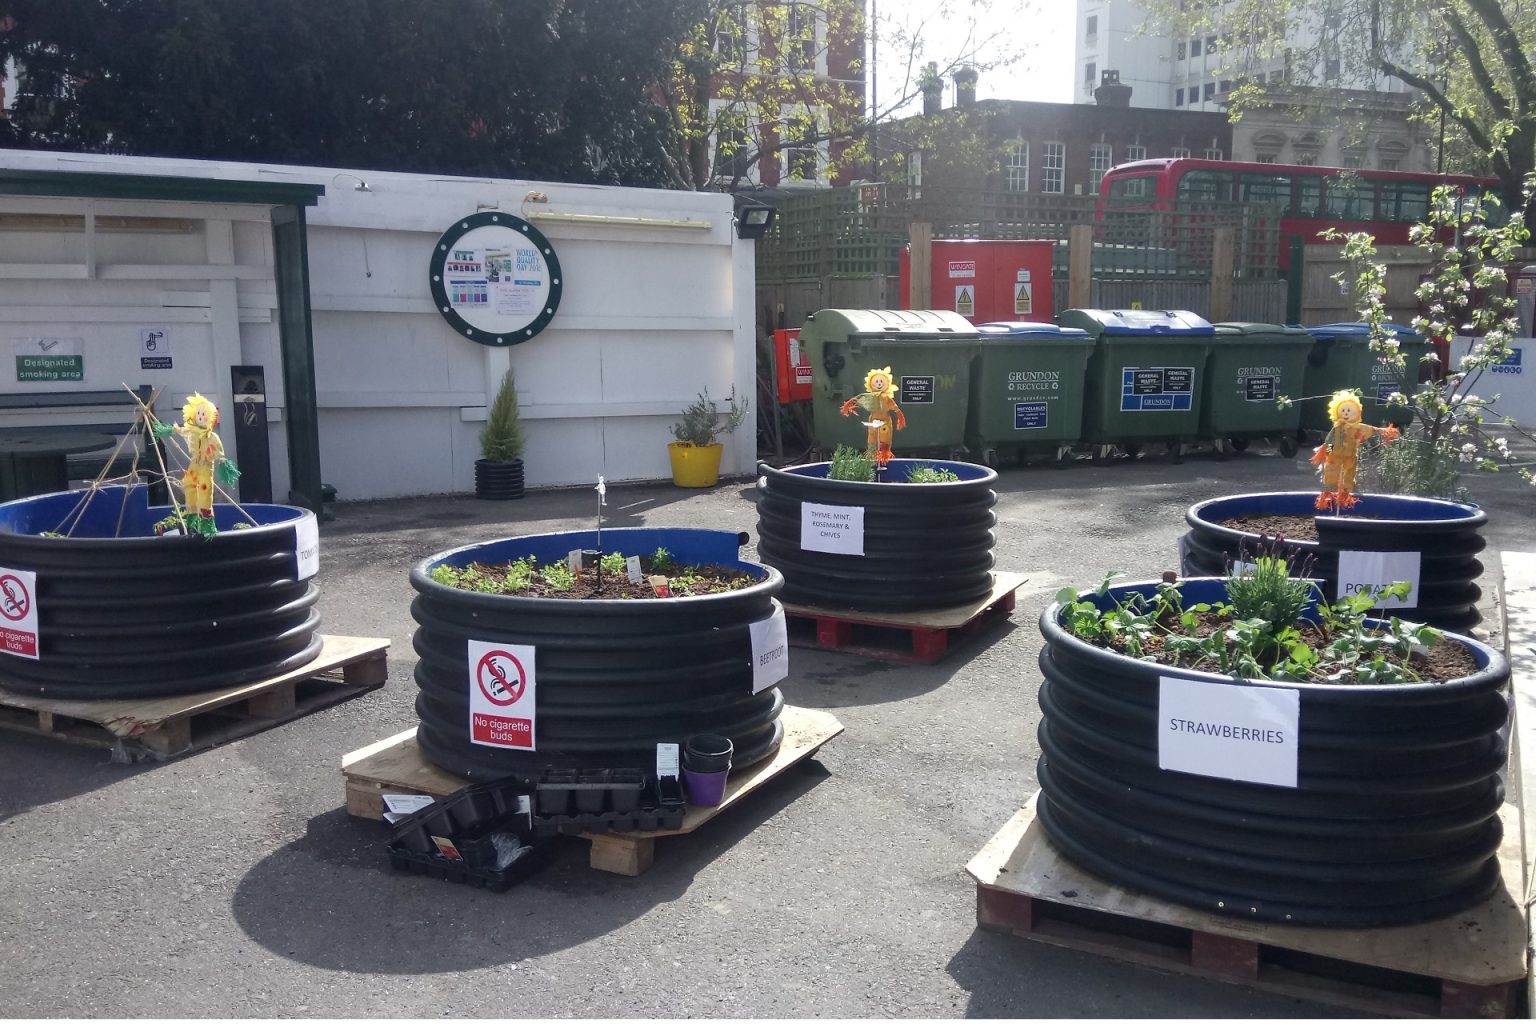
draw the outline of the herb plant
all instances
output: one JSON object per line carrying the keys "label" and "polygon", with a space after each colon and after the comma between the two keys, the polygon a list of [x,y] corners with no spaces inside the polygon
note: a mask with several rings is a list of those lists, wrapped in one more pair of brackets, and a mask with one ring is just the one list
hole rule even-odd
{"label": "herb plant", "polygon": [[828,479],[833,480],[860,482],[873,482],[875,478],[875,463],[868,453],[846,445],[839,445],[834,451],[828,471]]}
{"label": "herb plant", "polygon": [[716,402],[709,398],[707,387],[700,392],[697,400],[683,409],[680,420],[672,426],[672,433],[678,442],[695,446],[707,446],[715,443],[718,436],[723,433],[732,433],[742,424],[748,412],[748,402],[745,398],[738,400],[733,386],[729,400],[733,405],[733,410],[722,418]]}
{"label": "herb plant", "polygon": [[951,470],[927,464],[915,467],[909,472],[907,481],[911,483],[933,483],[958,482],[960,477]]}

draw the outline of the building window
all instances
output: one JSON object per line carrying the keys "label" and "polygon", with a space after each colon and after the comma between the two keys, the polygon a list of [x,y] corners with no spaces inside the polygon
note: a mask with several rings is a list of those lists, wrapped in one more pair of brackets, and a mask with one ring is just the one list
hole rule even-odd
{"label": "building window", "polygon": [[820,134],[817,119],[809,113],[801,112],[787,115],[782,123],[781,167],[783,180],[801,182],[815,182],[820,180],[822,168],[821,144],[818,138]]}
{"label": "building window", "polygon": [[1007,190],[1014,192],[1027,192],[1029,185],[1029,175],[1028,170],[1029,148],[1027,141],[1019,140],[1007,152],[1005,169]]}
{"label": "building window", "polygon": [[1189,158],[1191,154],[1189,149],[1185,147],[1174,147],[1172,151],[1172,157],[1175,159],[1180,159]]}
{"label": "building window", "polygon": [[731,182],[748,177],[755,162],[756,152],[751,140],[741,127],[721,122],[717,128],[714,163],[714,174],[716,178]]}
{"label": "building window", "polygon": [[1330,81],[1337,80],[1340,76],[1341,66],[1339,58],[1329,58],[1325,61],[1324,74],[1325,81]]}
{"label": "building window", "polygon": [[1295,164],[1302,166],[1315,166],[1317,159],[1317,154],[1313,153],[1298,153],[1295,158]]}
{"label": "building window", "polygon": [[1400,169],[1401,161],[1397,158],[1381,157],[1378,162],[1381,170],[1395,171]]}
{"label": "building window", "polygon": [[1096,62],[1088,62],[1085,66],[1085,85],[1091,88],[1093,86],[1096,76]]}
{"label": "building window", "polygon": [[1273,164],[1278,162],[1278,154],[1272,153],[1260,153],[1255,155],[1255,162],[1265,164]]}
{"label": "building window", "polygon": [[1044,146],[1042,170],[1042,191],[1046,193],[1064,193],[1065,154],[1067,150],[1063,142],[1046,142]]}
{"label": "building window", "polygon": [[1218,46],[1217,37],[1213,35],[1205,36],[1205,47],[1207,54],[1214,54],[1218,52]]}
{"label": "building window", "polygon": [[1086,20],[1086,30],[1085,35],[1090,39],[1096,37],[1098,30],[1098,19],[1096,15],[1089,15]]}
{"label": "building window", "polygon": [[786,19],[784,60],[789,70],[798,72],[815,69],[817,61],[816,28],[816,9],[809,3],[791,3],[788,8]]}
{"label": "building window", "polygon": [[921,151],[914,151],[907,154],[906,160],[907,178],[909,189],[909,199],[920,199],[922,195],[922,171],[923,155]]}
{"label": "building window", "polygon": [[1127,145],[1125,152],[1125,161],[1130,162],[1144,160],[1147,158],[1147,154],[1146,147],[1142,145]]}
{"label": "building window", "polygon": [[1203,86],[1203,100],[1209,101],[1213,99],[1215,94],[1216,82],[1206,82]]}
{"label": "building window", "polygon": [[1185,93],[1183,88],[1176,88],[1174,94],[1174,102],[1175,106],[1183,106],[1185,99]]}
{"label": "building window", "polygon": [[1197,38],[1189,41],[1189,52],[1191,58],[1201,56],[1201,40]]}
{"label": "building window", "polygon": [[1090,185],[1093,192],[1097,193],[1103,176],[1113,165],[1113,150],[1110,144],[1099,143],[1090,145]]}
{"label": "building window", "polygon": [[1204,152],[1204,158],[1208,160],[1224,160],[1223,150],[1219,148],[1207,148]]}
{"label": "building window", "polygon": [[1285,72],[1282,68],[1269,72],[1268,80],[1270,84],[1277,84],[1282,83],[1285,79]]}
{"label": "building window", "polygon": [[1181,40],[1176,44],[1176,59],[1181,61],[1187,59],[1187,43]]}
{"label": "building window", "polygon": [[1219,84],[1219,92],[1222,94],[1226,94],[1230,92],[1232,88],[1232,82],[1229,80],[1221,80]]}

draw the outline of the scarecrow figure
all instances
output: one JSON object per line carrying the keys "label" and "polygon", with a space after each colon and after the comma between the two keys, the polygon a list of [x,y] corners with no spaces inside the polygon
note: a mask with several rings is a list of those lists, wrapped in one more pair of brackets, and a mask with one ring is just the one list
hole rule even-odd
{"label": "scarecrow figure", "polygon": [[870,418],[865,424],[867,428],[867,452],[878,466],[885,466],[892,457],[891,443],[895,429],[905,429],[906,423],[905,417],[895,400],[897,390],[890,366],[869,370],[864,381],[864,393],[849,398],[841,407],[842,416],[852,415],[861,407],[867,411]]}
{"label": "scarecrow figure", "polygon": [[219,422],[219,412],[215,404],[197,392],[187,398],[182,410],[183,422],[173,427],[161,426],[156,432],[163,435],[175,431],[187,445],[189,463],[183,475],[182,486],[185,509],[184,520],[188,531],[209,538],[217,533],[213,511],[215,473],[220,484],[231,487],[239,476],[239,471],[229,459],[225,458],[223,445],[215,430]]}
{"label": "scarecrow figure", "polygon": [[1354,494],[1359,447],[1368,438],[1379,434],[1385,443],[1392,443],[1400,434],[1394,426],[1376,427],[1362,422],[1363,407],[1358,394],[1351,390],[1340,390],[1333,396],[1328,409],[1332,427],[1323,443],[1315,449],[1311,461],[1321,466],[1323,489],[1314,503],[1318,509],[1338,512],[1356,505],[1360,499]]}

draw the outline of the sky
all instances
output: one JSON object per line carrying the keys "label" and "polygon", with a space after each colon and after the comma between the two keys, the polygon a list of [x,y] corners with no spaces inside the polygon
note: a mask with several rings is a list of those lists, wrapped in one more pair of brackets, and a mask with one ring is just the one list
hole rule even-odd
{"label": "sky", "polygon": [[[907,48],[890,41],[892,33],[919,36],[922,52],[920,62],[937,59],[942,69],[965,44],[974,11],[978,39],[991,33],[996,37],[980,56],[984,62],[1006,56],[1017,58],[1006,66],[983,71],[977,85],[977,98],[1071,102],[1073,98],[1074,34],[1077,0],[939,0],[868,0],[882,29],[878,60],[878,101],[883,109],[895,96],[907,74]],[[953,86],[946,82],[945,107],[953,103]],[[934,18],[933,12],[941,3],[949,8]]]}

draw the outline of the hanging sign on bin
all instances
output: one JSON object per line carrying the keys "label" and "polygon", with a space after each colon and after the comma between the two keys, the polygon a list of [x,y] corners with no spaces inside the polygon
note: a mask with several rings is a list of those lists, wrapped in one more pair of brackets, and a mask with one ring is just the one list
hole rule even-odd
{"label": "hanging sign on bin", "polygon": [[754,622],[749,625],[752,649],[753,684],[752,693],[757,693],[779,682],[788,676],[788,653],[787,622],[783,609],[775,603],[774,613],[765,619]]}
{"label": "hanging sign on bin", "polygon": [[1161,769],[1218,778],[1293,788],[1297,787],[1299,722],[1299,693],[1293,689],[1223,684],[1164,676],[1160,677],[1158,716],[1158,762]]}
{"label": "hanging sign on bin", "polygon": [[1338,555],[1337,591],[1336,600],[1364,592],[1376,593],[1394,582],[1407,581],[1411,588],[1407,598],[1388,597],[1380,599],[1377,608],[1417,608],[1421,569],[1421,553],[1416,551],[1363,551],[1339,550]]}
{"label": "hanging sign on bin", "polygon": [[0,567],[0,651],[35,660],[40,660],[38,646],[38,619],[36,603],[36,573],[31,571]]}
{"label": "hanging sign on bin", "polygon": [[525,645],[516,645],[469,640],[467,644],[469,723],[470,740],[473,744],[531,751],[536,749],[535,647]]}
{"label": "hanging sign on bin", "polygon": [[864,556],[864,508],[860,506],[841,506],[802,502],[801,511],[801,549],[860,556]]}

